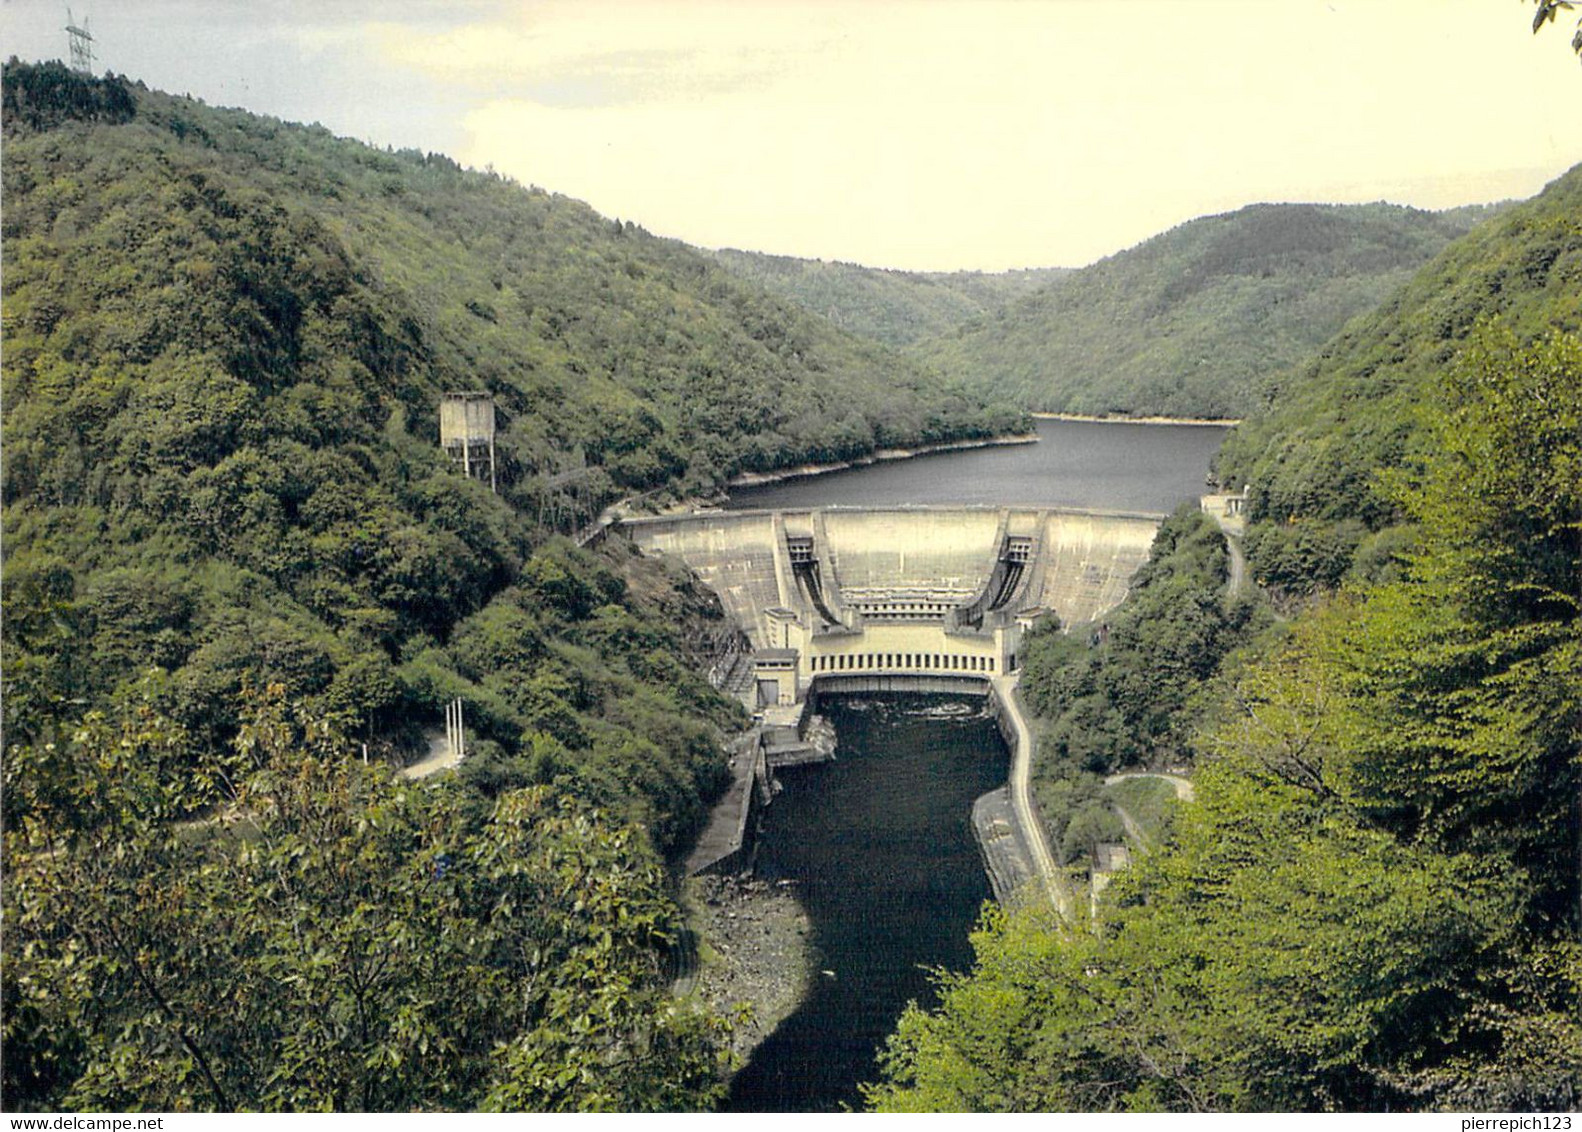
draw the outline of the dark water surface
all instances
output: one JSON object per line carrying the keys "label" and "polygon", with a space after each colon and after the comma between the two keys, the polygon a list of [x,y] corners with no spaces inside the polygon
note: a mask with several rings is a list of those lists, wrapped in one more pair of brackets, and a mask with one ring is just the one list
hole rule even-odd
{"label": "dark water surface", "polygon": [[[972,960],[967,935],[990,891],[970,830],[970,803],[1006,781],[1009,755],[981,700],[970,697],[888,696],[826,698],[822,710],[837,726],[838,762],[782,774],[785,789],[767,810],[757,858],[761,878],[795,880],[813,925],[817,968],[807,1001],[762,1044],[734,1082],[728,1105],[736,1111],[826,1111],[862,1107],[857,1085],[876,1078],[874,1058],[908,1000],[935,1001],[924,968],[966,969]],[[733,492],[729,508],[938,504],[1037,505],[1166,513],[1203,493],[1209,461],[1226,433],[1219,427],[1116,424],[1042,420],[1037,425],[1039,444],[966,450],[879,464]]]}
{"label": "dark water surface", "polygon": [[961,503],[1003,505],[1041,505],[1166,513],[1203,493],[1210,459],[1225,437],[1225,427],[1156,425],[1038,420],[1039,443],[962,450],[882,463],[732,491],[728,509]]}
{"label": "dark water surface", "polygon": [[924,967],[968,968],[972,957],[967,937],[990,891],[970,828],[970,806],[976,798],[1006,782],[1009,754],[980,696],[895,695],[825,697],[820,710],[835,726],[838,742],[836,762],[779,773],[785,788],[767,810],[757,856],[757,874],[768,881],[791,878],[812,921],[815,971],[807,1000],[758,1049],[734,1082],[727,1107],[736,1111],[827,1111],[861,1107],[857,1084],[875,1079],[874,1058],[908,1000],[935,1001]]}

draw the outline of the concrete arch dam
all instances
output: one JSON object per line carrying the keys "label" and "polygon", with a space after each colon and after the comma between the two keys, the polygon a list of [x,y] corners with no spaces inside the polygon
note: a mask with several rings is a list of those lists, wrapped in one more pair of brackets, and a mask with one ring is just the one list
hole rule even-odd
{"label": "concrete arch dam", "polygon": [[[1066,626],[1099,620],[1124,598],[1132,575],[1145,560],[1162,514],[984,507],[911,507],[722,512],[624,520],[620,527],[644,552],[661,552],[682,559],[716,594],[752,643],[756,682],[752,693],[759,705],[800,703],[816,683],[833,690],[930,685],[941,680],[981,682],[1017,671],[1022,633],[1050,612]],[[915,682],[865,683],[881,676]]]}
{"label": "concrete arch dam", "polygon": [[810,692],[971,691],[987,695],[1013,759],[1009,787],[978,800],[972,819],[995,895],[1004,900],[1037,878],[1059,914],[1070,917],[1073,903],[1036,815],[1031,792],[1032,736],[1015,698],[1022,634],[1051,612],[1066,626],[1098,621],[1124,598],[1133,575],[1147,557],[1162,514],[984,507],[911,507],[703,513],[622,521],[622,528],[644,552],[670,554],[684,561],[721,599],[727,613],[749,638],[752,650],[744,692],[749,705],[765,710],[755,759],[737,759],[738,781],[713,817],[688,868],[699,872],[739,859],[763,768],[795,763],[810,750],[801,737]]}

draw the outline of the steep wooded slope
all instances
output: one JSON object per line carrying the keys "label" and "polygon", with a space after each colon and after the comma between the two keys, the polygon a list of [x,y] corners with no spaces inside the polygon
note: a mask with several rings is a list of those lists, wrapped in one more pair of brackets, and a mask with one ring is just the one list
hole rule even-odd
{"label": "steep wooded slope", "polygon": [[1081,413],[1199,417],[1240,417],[1255,408],[1263,379],[1304,359],[1353,316],[1370,308],[1479,217],[1480,209],[1437,214],[1386,205],[1336,206],[1292,204],[1250,206],[1236,212],[1195,220],[1053,282],[995,315],[914,347],[913,355],[1030,409]]}
{"label": "steep wooded slope", "polygon": [[[889,372],[874,354],[712,271],[702,259],[564,201],[414,154],[391,155],[302,128],[14,61],[4,71],[4,912],[4,1107],[111,1109],[705,1108],[720,1086],[718,1021],[672,998],[661,963],[679,922],[660,855],[684,846],[725,771],[720,732],[741,718],[704,680],[713,646],[728,635],[720,610],[685,577],[618,544],[582,552],[558,535],[619,491],[712,484],[734,467],[808,454],[792,437],[830,403],[853,445],[913,420],[953,429],[948,400],[897,390],[873,419],[862,416],[863,379]],[[501,495],[461,475],[436,447],[435,405],[442,390],[491,390],[504,417]],[[470,753],[457,775],[405,784],[386,765],[414,752],[453,699],[464,705]],[[755,406],[736,397],[749,383],[781,399]],[[759,420],[783,431],[745,443]]]}
{"label": "steep wooded slope", "polygon": [[983,318],[1069,271],[1063,268],[1028,269],[995,273],[971,272],[932,273],[877,269],[853,264],[724,249],[709,253],[722,267],[774,294],[797,303],[853,334],[893,346],[906,346],[932,336],[946,334],[970,319]]}
{"label": "steep wooded slope", "polygon": [[[1004,429],[1017,419],[948,392],[913,368],[731,277],[688,248],[601,217],[576,202],[461,169],[443,156],[384,152],[305,128],[110,82],[84,84],[57,67],[10,66],[6,77],[5,516],[8,589],[75,603],[82,618],[50,663],[67,699],[99,696],[149,664],[171,671],[188,725],[224,735],[242,672],[285,681],[293,695],[328,696],[363,733],[431,709],[460,677],[474,685],[476,724],[510,751],[532,717],[606,703],[589,664],[553,660],[575,644],[637,650],[645,636],[583,623],[627,588],[544,543],[622,493],[714,489],[732,472]],[[454,473],[436,445],[438,395],[453,389],[488,389],[501,411],[499,497]],[[512,658],[556,686],[483,690],[513,680],[499,656],[461,657],[470,617],[516,626]],[[564,733],[586,746],[589,730],[567,726]]]}
{"label": "steep wooded slope", "polygon": [[[679,633],[649,608],[613,561],[600,564],[547,541],[615,492],[696,474],[706,480],[779,450],[769,441],[748,456],[730,385],[757,377],[806,407],[864,355],[844,342],[782,358],[802,325],[768,305],[753,322],[755,297],[679,247],[621,230],[582,207],[416,155],[392,156],[312,130],[65,75],[63,68],[9,66],[5,77],[5,514],[8,741],[48,731],[73,704],[97,705],[152,666],[170,674],[160,702],[205,750],[233,732],[243,680],[278,683],[365,738],[402,745],[454,694],[470,700],[472,725],[511,757],[536,718],[556,719],[587,774],[623,747],[625,731],[594,728],[656,677],[616,655],[645,641],[679,649]],[[438,393],[480,387],[494,391],[505,418],[500,496],[454,472],[435,444]],[[697,792],[716,772],[704,731],[679,725],[654,731],[678,739],[675,790],[641,805],[666,843],[697,815]],[[624,608],[657,637],[588,624],[602,607]],[[676,715],[709,697],[679,681],[652,708]],[[681,388],[712,367],[719,394],[684,396]],[[634,800],[649,793],[603,772],[608,796]],[[547,474],[574,466],[549,498]],[[567,664],[566,651],[591,647],[583,663]],[[900,414],[924,411],[899,393]]]}
{"label": "steep wooded slope", "polygon": [[[215,110],[145,90],[135,120],[38,132],[20,126],[9,142],[7,230],[13,239],[43,238],[42,254],[118,254],[124,289],[114,293],[106,273],[77,275],[87,295],[55,296],[35,274],[26,243],[18,243],[11,295],[26,328],[53,331],[56,325],[38,306],[70,316],[88,297],[103,304],[102,319],[135,302],[161,334],[185,324],[201,329],[232,368],[277,368],[296,359],[303,321],[332,318],[363,365],[409,408],[413,435],[431,436],[439,388],[489,388],[509,420],[504,452],[521,495],[544,490],[534,478],[588,465],[610,491],[681,482],[707,488],[735,471],[858,454],[871,447],[977,434],[1010,422],[947,392],[905,363],[737,280],[691,249],[602,217],[575,201],[460,169],[442,156],[386,152],[236,111]],[[248,269],[204,254],[227,237],[225,225],[256,233],[255,245],[221,245],[224,254],[264,253]],[[238,329],[223,325],[245,299],[258,316]],[[135,364],[173,344],[144,334]],[[30,341],[17,342],[19,380],[34,368]]]}
{"label": "steep wooded slope", "polygon": [[1438,394],[1438,380],[1485,321],[1496,320],[1522,343],[1553,333],[1582,330],[1582,166],[1553,181],[1537,198],[1514,206],[1450,245],[1378,308],[1352,323],[1306,366],[1288,371],[1269,385],[1267,407],[1232,433],[1216,465],[1224,484],[1250,485],[1253,526],[1249,543],[1254,565],[1268,584],[1301,592],[1338,583],[1365,539],[1378,550],[1364,554],[1367,570],[1385,563],[1394,534],[1379,543],[1368,534],[1389,527],[1401,514],[1399,502],[1382,475],[1423,457],[1421,412]]}

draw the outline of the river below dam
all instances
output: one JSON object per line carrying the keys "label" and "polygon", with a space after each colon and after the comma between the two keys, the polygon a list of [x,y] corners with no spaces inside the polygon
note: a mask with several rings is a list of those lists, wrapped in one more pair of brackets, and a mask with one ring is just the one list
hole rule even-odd
{"label": "river below dam", "polygon": [[874,1057],[908,1001],[934,1001],[926,966],[966,969],[972,958],[967,936],[991,892],[972,836],[969,810],[974,799],[1004,783],[1008,772],[1008,752],[982,696],[901,695],[824,697],[819,711],[834,724],[839,743],[835,762],[780,772],[783,789],[766,811],[756,861],[756,874],[766,881],[792,880],[812,924],[813,978],[803,1003],[761,1044],[733,1082],[728,1108],[738,1111],[827,1111],[861,1107],[858,1084],[875,1079]]}
{"label": "river below dam", "polygon": [[[733,1081],[726,1108],[740,1112],[838,1111],[862,1106],[859,1084],[877,1078],[876,1055],[908,1002],[934,1003],[929,969],[966,970],[972,958],[968,935],[991,893],[970,828],[971,802],[1006,782],[1009,752],[979,696],[825,696],[819,710],[834,724],[838,745],[836,762],[781,772],[784,789],[766,809],[755,858],[759,878],[791,881],[811,922],[814,972],[805,1000],[755,1051]],[[1038,420],[1038,443],[952,451],[740,489],[730,497],[729,509],[942,504],[1021,505],[1166,512],[1203,494],[1208,465],[1226,430],[1216,427]]]}

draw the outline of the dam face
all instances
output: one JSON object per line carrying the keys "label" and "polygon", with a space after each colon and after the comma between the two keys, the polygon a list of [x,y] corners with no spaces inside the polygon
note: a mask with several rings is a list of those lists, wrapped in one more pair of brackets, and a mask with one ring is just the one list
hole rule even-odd
{"label": "dam face", "polygon": [[984,679],[1016,671],[1022,633],[1051,612],[1066,626],[1099,620],[1124,597],[1133,574],[1145,560],[1162,514],[957,506],[720,512],[625,520],[620,527],[641,549],[679,557],[719,595],[729,615],[747,633],[754,651],[757,704],[795,704],[818,681],[849,688],[861,687],[863,678]]}

